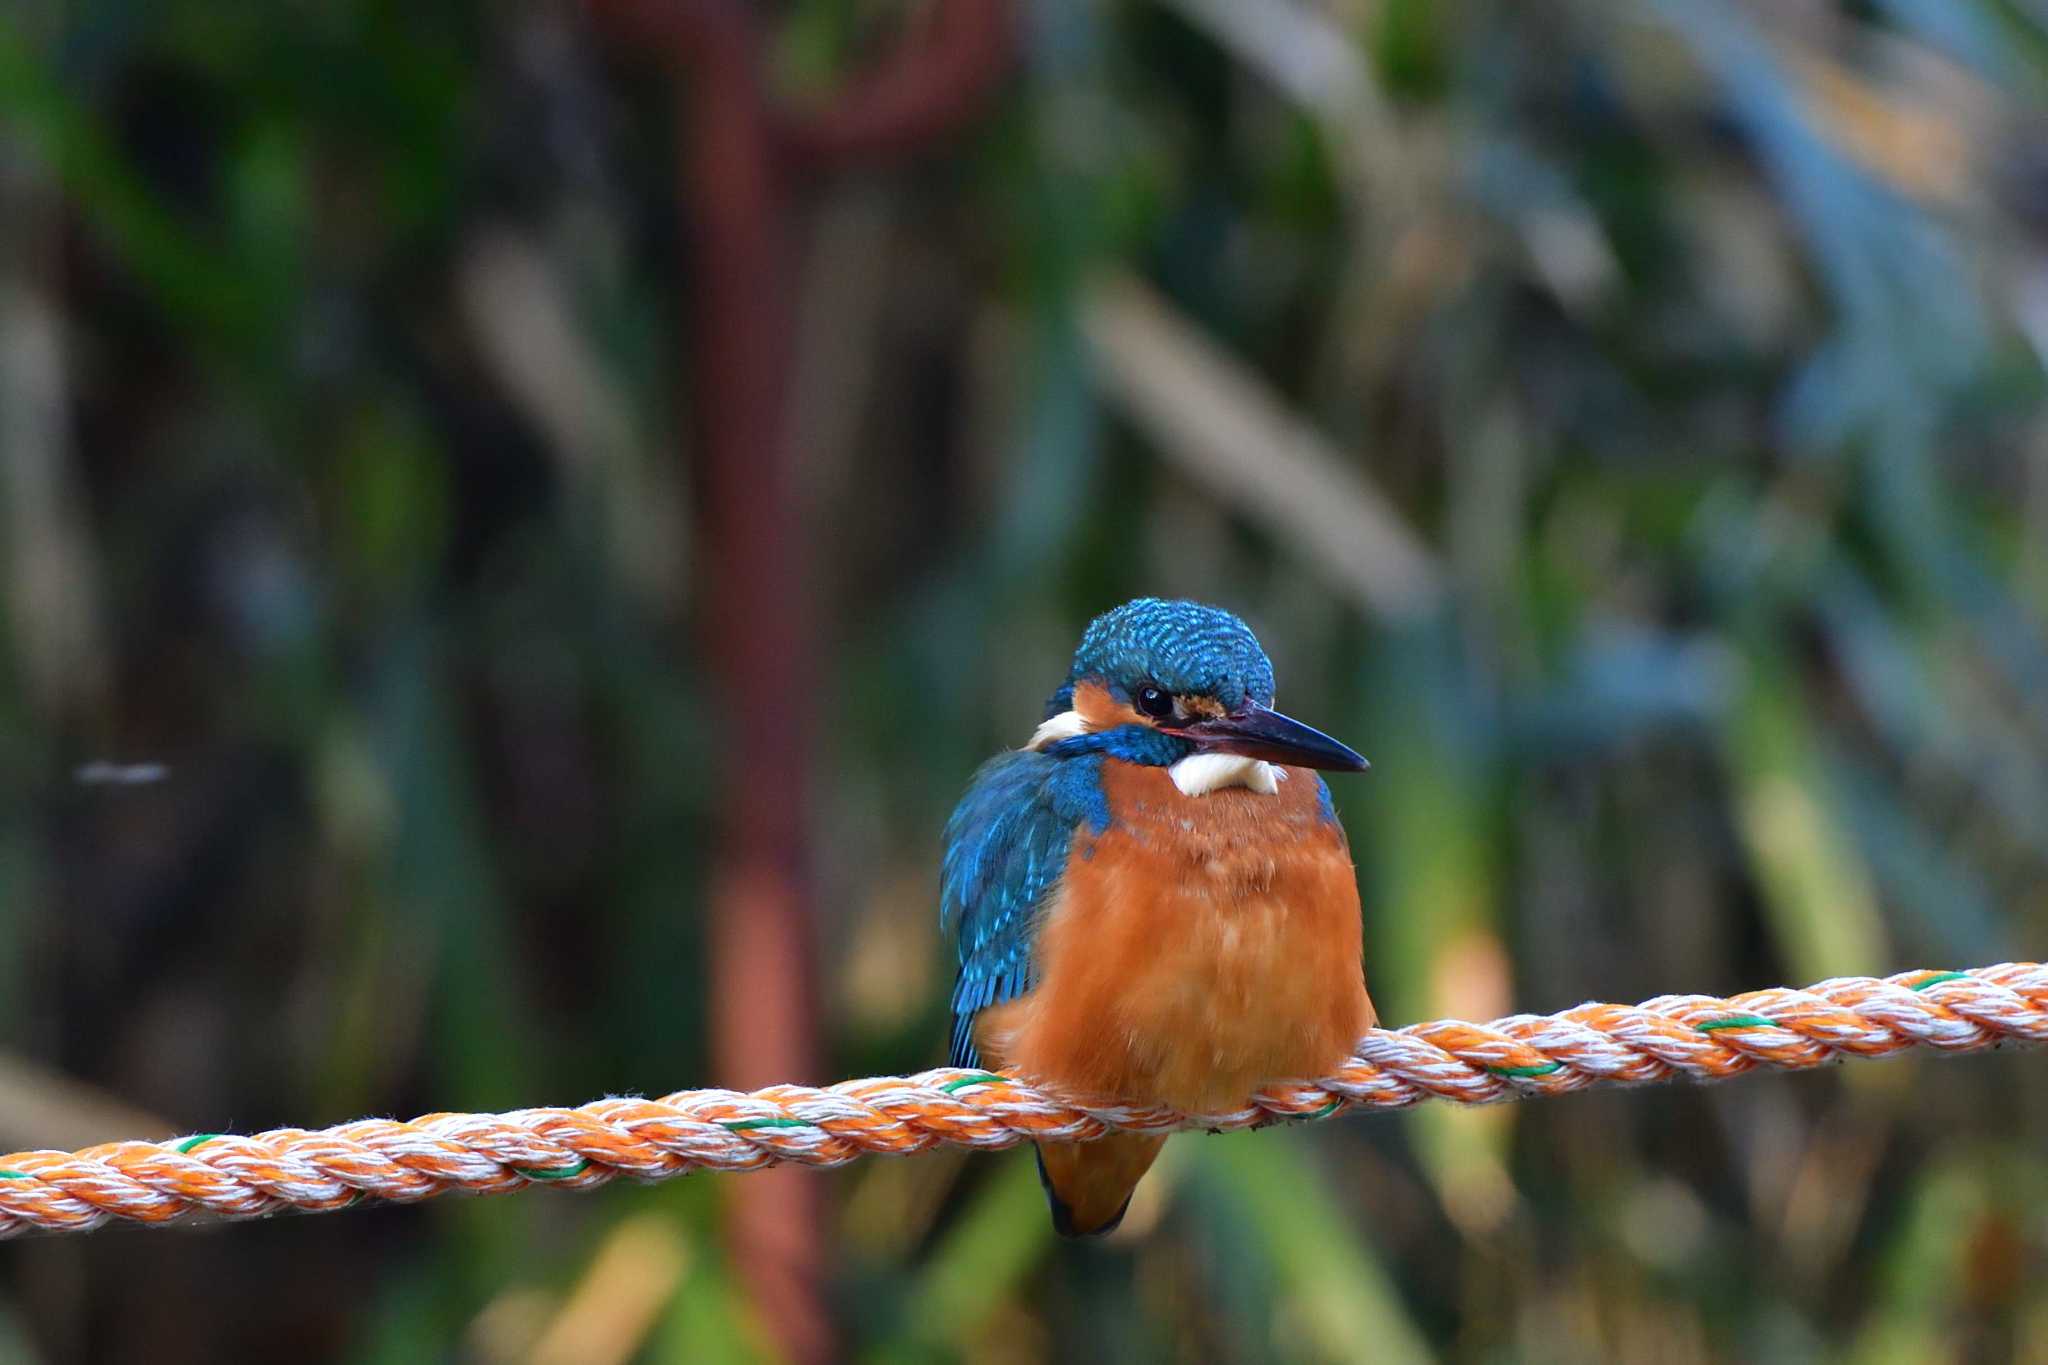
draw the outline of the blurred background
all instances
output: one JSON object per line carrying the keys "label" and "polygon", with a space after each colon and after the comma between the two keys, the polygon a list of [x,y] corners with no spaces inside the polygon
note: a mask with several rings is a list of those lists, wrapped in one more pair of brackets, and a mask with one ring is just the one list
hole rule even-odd
{"label": "blurred background", "polygon": [[[1247,615],[1276,659],[1282,701],[1375,761],[1337,792],[1364,886],[1369,978],[1390,1024],[2042,956],[2048,942],[2048,7],[2035,0],[1528,0],[631,0],[225,5],[209,0],[13,0],[0,33],[0,1150],[915,1070],[941,1062],[951,963],[935,932],[938,834],[975,764],[1028,736],[1088,617],[1141,592],[1211,599]],[[28,1360],[1802,1360],[2048,1360],[2048,1098],[2036,1058],[1994,1054],[1179,1141],[1111,1244],[1056,1244],[1024,1154],[381,1208],[220,1229],[33,1239],[0,1247],[0,1357]]]}

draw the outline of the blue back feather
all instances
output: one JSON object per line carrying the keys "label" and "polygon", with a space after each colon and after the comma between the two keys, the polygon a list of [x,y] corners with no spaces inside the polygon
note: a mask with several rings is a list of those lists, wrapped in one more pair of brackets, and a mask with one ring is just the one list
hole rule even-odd
{"label": "blue back feather", "polygon": [[1039,921],[1063,871],[1076,829],[1086,822],[1097,834],[1109,825],[1109,813],[1100,780],[1100,752],[1061,757],[1022,750],[996,757],[979,771],[947,824],[941,886],[941,927],[954,937],[961,969],[953,996],[952,1065],[979,1066],[971,1032],[973,1018],[979,1011],[1028,992],[1035,983],[1033,948]]}

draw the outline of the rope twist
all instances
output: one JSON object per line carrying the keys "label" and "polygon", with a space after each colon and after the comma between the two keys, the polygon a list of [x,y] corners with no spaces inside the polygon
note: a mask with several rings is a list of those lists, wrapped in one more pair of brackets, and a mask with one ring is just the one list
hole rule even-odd
{"label": "rope twist", "polygon": [[119,1141],[72,1152],[32,1151],[0,1156],[0,1238],[35,1231],[85,1231],[116,1219],[160,1225],[194,1216],[253,1218],[287,1209],[315,1212],[345,1208],[368,1197],[407,1204],[445,1193],[497,1194],[540,1183],[581,1190],[623,1176],[652,1181],[700,1170],[751,1171],[782,1162],[829,1169],[871,1154],[908,1155],[945,1145],[998,1150],[1029,1140],[1089,1141],[1111,1131],[1234,1130],[1284,1120],[1316,1120],[1347,1111],[1401,1109],[1432,1099],[1478,1104],[1673,1079],[1719,1080],[1764,1067],[1800,1071],[1849,1057],[1879,1058],[1921,1046],[1952,1053],[2048,1040],[2048,964],[2011,963],[1962,971],[1910,971],[1887,978],[1839,977],[1803,990],[1772,988],[1730,997],[1664,995],[1636,1006],[1590,1003],[1552,1015],[1513,1015],[1486,1026],[1443,1020],[1366,1034],[1347,1063],[1324,1080],[1271,1085],[1229,1113],[1201,1114],[1049,1094],[1009,1074],[941,1068],[910,1076],[850,1080],[825,1088],[781,1084],[751,1093],[692,1089],[656,1099],[609,1097],[574,1108],[533,1108],[498,1114],[435,1113],[407,1122],[369,1119],[316,1131],[288,1128],[247,1136],[201,1134],[159,1142]]}

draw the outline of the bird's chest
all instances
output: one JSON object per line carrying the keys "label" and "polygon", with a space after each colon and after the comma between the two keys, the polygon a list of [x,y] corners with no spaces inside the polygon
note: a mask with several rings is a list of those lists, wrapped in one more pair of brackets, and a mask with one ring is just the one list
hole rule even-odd
{"label": "bird's chest", "polygon": [[1341,1059],[1371,1018],[1361,973],[1359,912],[1353,872],[1340,832],[1324,816],[1314,775],[1296,769],[1272,793],[1232,787],[1189,798],[1159,768],[1115,768],[1104,775],[1112,822],[1102,833],[1081,832],[1038,942],[1040,987],[1008,1015],[989,1022],[1003,1033],[995,1048],[1011,1065],[1078,1087],[1197,1110],[1235,1104],[1254,1084],[1277,1077],[1315,1074]]}

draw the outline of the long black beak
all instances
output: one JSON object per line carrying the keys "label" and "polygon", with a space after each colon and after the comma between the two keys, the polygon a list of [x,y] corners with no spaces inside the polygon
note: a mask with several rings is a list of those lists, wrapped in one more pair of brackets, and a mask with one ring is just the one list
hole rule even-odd
{"label": "long black beak", "polygon": [[1249,703],[1244,710],[1220,718],[1205,720],[1174,728],[1172,732],[1197,742],[1204,751],[1237,754],[1286,765],[1338,771],[1367,771],[1370,766],[1366,759],[1342,743],[1305,724],[1256,703]]}

